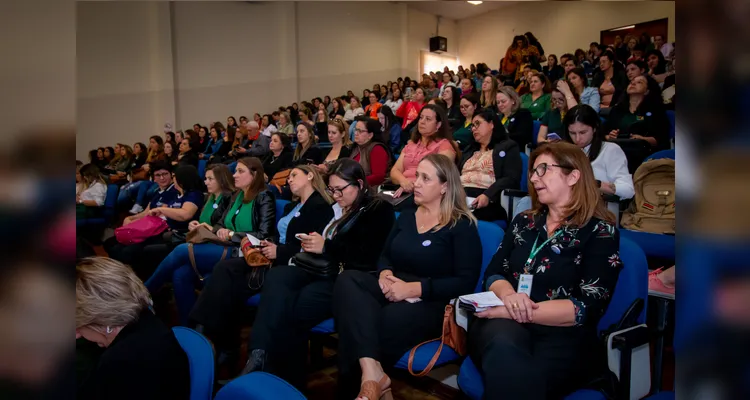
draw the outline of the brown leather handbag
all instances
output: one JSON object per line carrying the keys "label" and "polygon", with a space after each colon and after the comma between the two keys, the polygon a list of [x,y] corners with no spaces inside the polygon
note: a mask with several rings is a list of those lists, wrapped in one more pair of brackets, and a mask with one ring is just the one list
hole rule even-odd
{"label": "brown leather handbag", "polygon": [[147,180],[149,176],[147,171],[143,168],[141,167],[131,172],[131,182],[135,182],[140,181]]}
{"label": "brown leather handbag", "polygon": [[[424,342],[414,347],[410,352],[408,360],[408,370],[411,375],[418,377],[422,377],[426,375],[432,370],[440,355],[444,345],[451,347],[455,352],[461,356],[467,355],[466,340],[466,333],[464,329],[456,324],[455,320],[457,308],[454,303],[446,305],[444,313],[442,337]],[[421,346],[440,339],[440,345],[432,358],[423,371],[416,373],[413,370],[413,363],[416,351]]]}
{"label": "brown leather handbag", "polygon": [[244,237],[241,242],[240,249],[246,262],[248,266],[256,268],[259,267],[269,267],[272,263],[268,258],[264,256],[259,248],[254,247],[247,237]]}
{"label": "brown leather handbag", "polygon": [[223,261],[226,257],[230,246],[234,246],[232,242],[222,240],[209,229],[204,226],[198,226],[198,227],[187,233],[186,239],[190,264],[200,281],[203,282],[204,278],[198,271],[195,259],[194,250],[194,244],[211,243],[224,246],[223,252],[219,261]]}
{"label": "brown leather handbag", "polygon": [[277,172],[270,180],[269,184],[275,186],[281,192],[281,187],[287,184],[287,181],[291,171],[291,169],[287,169],[282,171]]}

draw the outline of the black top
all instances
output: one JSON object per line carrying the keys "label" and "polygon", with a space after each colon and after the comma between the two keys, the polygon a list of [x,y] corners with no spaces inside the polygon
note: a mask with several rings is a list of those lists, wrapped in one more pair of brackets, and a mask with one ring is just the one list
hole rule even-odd
{"label": "black top", "polygon": [[556,65],[550,70],[548,66],[543,67],[543,72],[548,78],[551,82],[551,83],[564,77],[564,69],[561,65]]}
{"label": "black top", "polygon": [[318,137],[318,142],[330,142],[329,138],[328,137],[328,123],[326,122],[316,122],[314,126],[314,129],[315,133]]}
{"label": "black top", "polygon": [[[495,181],[484,193],[492,202],[499,202],[502,190],[507,189],[520,189],[520,184],[524,173],[519,148],[515,141],[507,139],[496,144],[492,150],[492,158]],[[463,158],[458,169],[462,172],[465,164],[479,149],[479,144],[474,143],[463,154]]]}
{"label": "black top", "polygon": [[272,152],[269,152],[263,161],[264,172],[270,181],[275,174],[281,171],[288,169],[292,167],[293,152],[290,150],[284,148],[278,157],[275,157]]}
{"label": "black top", "polygon": [[610,133],[612,130],[619,129],[619,135],[625,136],[635,134],[646,137],[652,137],[656,139],[657,145],[652,147],[653,151],[665,150],[671,148],[670,139],[670,123],[667,117],[665,109],[661,103],[655,104],[649,104],[643,103],[638,108],[635,113],[630,113],[629,104],[622,104],[617,106],[612,109],[605,123],[605,132]]}
{"label": "black top", "polygon": [[171,329],[159,320],[149,309],[141,312],[138,320],[124,327],[101,356],[96,367],[85,381],[77,395],[77,399],[87,399],[98,400],[102,399],[115,400],[149,399],[160,400],[164,399],[187,400],[190,396],[190,372],[188,358]]}
{"label": "black top", "polygon": [[131,171],[140,168],[144,165],[146,161],[146,157],[145,155],[141,155],[133,158],[131,166]]}
{"label": "black top", "polygon": [[225,157],[229,155],[228,154],[232,149],[233,142],[229,141],[222,140],[221,145],[217,151],[210,156],[210,159],[221,160]]}
{"label": "black top", "polygon": [[376,199],[376,203],[367,208],[345,232],[336,234],[330,239],[325,239],[324,255],[332,261],[344,263],[346,269],[355,269],[367,271],[372,271],[376,269],[379,256],[388,235],[393,225],[395,218],[393,206],[384,200]]}
{"label": "black top", "polygon": [[420,234],[417,229],[416,209],[402,212],[387,240],[379,264],[379,270],[391,269],[396,277],[408,282],[420,281],[422,286],[422,300],[446,301],[461,295],[473,293],[480,274],[482,259],[482,249],[477,226],[465,218],[460,219],[455,226],[446,226],[435,232],[431,231]]}
{"label": "black top", "polygon": [[[593,217],[584,227],[564,226],[557,229],[563,233],[541,249],[531,264],[530,273],[534,275],[530,299],[535,302],[540,302],[557,299],[570,299],[576,307],[576,325],[595,331],[599,320],[606,310],[615,287],[622,265],[619,254],[619,232],[614,225]],[[522,213],[515,217],[507,230],[502,243],[486,270],[484,286],[486,290],[498,279],[508,280],[517,291],[519,279],[536,238],[538,247],[547,239],[546,222],[547,212],[544,211],[537,215]]]}
{"label": "black top", "polygon": [[186,153],[180,158],[179,158],[177,166],[187,165],[191,165],[197,168],[198,166],[199,158],[197,153],[193,151],[189,151],[191,152]]}
{"label": "black top", "polygon": [[[610,106],[612,107],[619,101],[629,84],[629,80],[625,71],[620,68],[622,67],[615,67],[614,65],[610,68],[615,68],[612,80],[611,81],[615,89]],[[598,91],[604,80],[605,73],[599,70],[593,78],[590,86],[596,88]]]}
{"label": "black top", "polygon": [[[313,193],[290,221],[287,228],[285,240],[285,244],[279,244],[277,247],[275,264],[280,265],[286,265],[291,257],[300,252],[301,248],[301,241],[294,236],[299,233],[304,233],[317,232],[321,234],[326,226],[334,216],[333,209],[317,191]],[[286,205],[284,212],[285,217],[299,204],[297,201]]]}
{"label": "black top", "polygon": [[447,113],[448,118],[451,130],[451,132],[461,127],[465,121],[465,117],[460,113],[458,102],[454,100],[454,103],[452,107],[448,108]]}
{"label": "black top", "polygon": [[520,108],[517,112],[509,117],[506,128],[507,129],[509,138],[513,140],[518,144],[519,148],[525,150],[527,144],[532,143],[533,127],[533,119],[529,109]]}
{"label": "black top", "polygon": [[[274,242],[278,240],[278,233],[276,225],[276,205],[274,197],[268,190],[264,190],[257,195],[254,201],[252,212],[252,232],[236,232],[231,239],[238,247],[245,236],[249,234],[261,240],[268,240]],[[216,232],[220,229],[225,228],[225,220],[232,207],[230,205],[227,209],[225,213],[213,227],[213,231]],[[244,191],[238,191],[229,202],[233,205],[236,200],[237,196],[244,196]]]}
{"label": "black top", "polygon": [[[338,156],[337,160],[350,157],[352,150],[353,145],[352,147],[344,146],[342,144],[342,147]],[[321,162],[326,159],[331,152],[332,151],[332,147],[330,148],[322,149],[322,157]]]}
{"label": "black top", "polygon": [[[210,225],[217,225],[231,206],[233,197],[231,193],[227,195],[222,194],[218,202],[216,202],[217,207],[214,210],[211,215],[210,220]],[[204,200],[204,206],[208,206],[208,205]],[[208,195],[205,199],[208,200]]]}
{"label": "black top", "polygon": [[323,159],[323,154],[321,149],[316,145],[312,145],[302,154],[298,160],[292,161],[292,166],[311,164],[317,165],[321,163]]}
{"label": "black top", "polygon": [[329,114],[329,118],[332,119],[334,119],[337,115],[343,117],[345,114],[345,110],[341,106],[337,111],[336,110],[332,110]]}

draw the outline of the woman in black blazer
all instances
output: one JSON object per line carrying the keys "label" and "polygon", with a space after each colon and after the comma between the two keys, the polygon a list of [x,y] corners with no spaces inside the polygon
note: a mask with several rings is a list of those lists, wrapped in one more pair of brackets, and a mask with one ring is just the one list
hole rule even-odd
{"label": "woman in black blazer", "polygon": [[[224,260],[215,265],[211,279],[204,289],[190,314],[190,321],[215,344],[216,354],[223,353],[219,361],[235,361],[238,355],[240,326],[247,299],[259,292],[260,286],[259,282],[248,280],[248,267],[243,257]],[[278,222],[279,244],[267,239],[261,242],[263,254],[272,261],[274,266],[287,265],[291,257],[300,252],[302,242],[294,236],[301,233],[321,232],[334,215],[330,205],[333,201],[326,191],[326,187],[322,177],[313,166],[298,166],[290,172],[289,183],[293,194],[298,200],[287,205],[284,210],[284,216]]]}
{"label": "woman in black blazer", "polygon": [[76,339],[83,338],[106,349],[97,359],[89,363],[96,366],[88,371],[78,371],[81,384],[77,392],[77,399],[167,399],[184,400],[190,397],[190,371],[188,358],[172,330],[151,312],[152,301],[148,291],[131,268],[113,259],[101,257],[91,257],[80,260],[76,266]]}
{"label": "woman in black blazer", "polygon": [[[262,370],[280,376],[298,387],[304,387],[308,336],[309,330],[332,315],[333,288],[337,277],[327,278],[318,277],[294,265],[281,265],[269,270],[262,291],[262,298],[252,330],[249,348],[250,355],[242,374]],[[392,205],[377,198],[375,192],[368,187],[365,174],[360,164],[351,159],[340,159],[330,167],[328,191],[336,202],[333,207],[334,217],[323,231],[301,236],[302,248],[306,253],[318,254],[321,259],[340,266],[345,270],[375,271],[379,256],[395,218]]]}
{"label": "woman in black blazer", "polygon": [[500,203],[500,196],[503,189],[519,189],[523,173],[520,153],[518,145],[507,137],[507,132],[496,114],[490,110],[485,110],[474,116],[471,127],[474,141],[464,153],[459,168],[461,175],[461,183],[465,190],[468,197],[476,197],[471,206],[477,219],[486,221],[507,220],[507,213]]}
{"label": "woman in black blazer", "polygon": [[525,150],[527,144],[532,143],[533,127],[533,119],[529,110],[521,108],[521,102],[520,98],[514,89],[508,86],[498,87],[497,100],[497,110],[502,123],[505,127],[508,133],[508,137],[518,144],[519,149]]}

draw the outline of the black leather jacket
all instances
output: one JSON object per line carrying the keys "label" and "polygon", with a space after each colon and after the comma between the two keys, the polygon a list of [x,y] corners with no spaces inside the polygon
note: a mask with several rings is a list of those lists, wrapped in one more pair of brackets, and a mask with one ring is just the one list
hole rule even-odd
{"label": "black leather jacket", "polygon": [[[259,239],[278,242],[278,233],[276,223],[276,205],[275,200],[271,192],[264,190],[256,196],[252,212],[252,224],[254,231],[250,232],[236,232],[230,240],[238,246],[247,233]],[[227,213],[231,211],[231,205],[227,210],[224,215],[214,226],[214,233],[220,229],[225,228],[224,221]],[[234,204],[237,196],[244,196],[244,192],[238,191],[232,198],[230,204]]]}

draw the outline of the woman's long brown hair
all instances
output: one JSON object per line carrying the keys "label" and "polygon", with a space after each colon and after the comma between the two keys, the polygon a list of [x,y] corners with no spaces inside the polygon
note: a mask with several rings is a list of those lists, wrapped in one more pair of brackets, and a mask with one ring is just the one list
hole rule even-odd
{"label": "woman's long brown hair", "polygon": [[[580,171],[580,180],[572,187],[571,202],[566,206],[564,214],[571,217],[567,224],[581,227],[587,224],[591,218],[595,217],[613,224],[615,223],[615,216],[608,210],[597,186],[591,165],[585,153],[578,146],[565,142],[545,143],[540,146],[532,153],[529,161],[528,174],[532,173],[535,160],[542,155],[546,154],[552,157],[558,165],[562,166],[561,170],[567,175],[574,170]],[[547,205],[540,203],[533,185],[527,186],[533,203],[530,213],[537,214],[546,209]]]}
{"label": "woman's long brown hair", "polygon": [[253,181],[250,186],[244,190],[244,194],[243,203],[246,204],[255,199],[260,192],[266,190],[266,187],[264,179],[264,171],[262,163],[257,157],[246,157],[238,160],[238,162],[244,165],[253,175]]}

